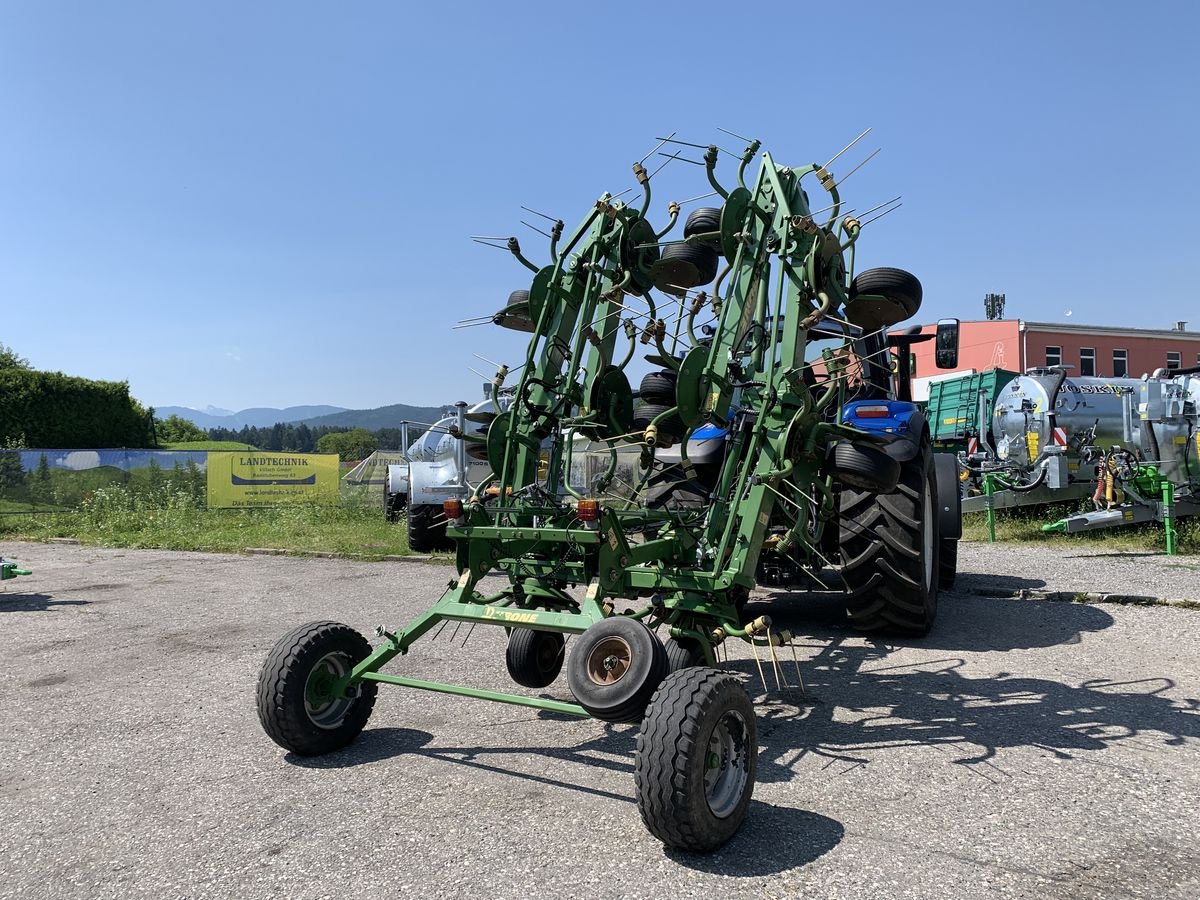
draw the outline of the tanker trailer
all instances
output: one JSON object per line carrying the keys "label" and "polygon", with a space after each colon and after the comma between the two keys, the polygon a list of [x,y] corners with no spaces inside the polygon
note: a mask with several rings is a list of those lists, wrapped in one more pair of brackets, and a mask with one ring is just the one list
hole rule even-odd
{"label": "tanker trailer", "polygon": [[1197,445],[1197,410],[1200,405],[1200,370],[1159,371],[1141,378],[1068,377],[1062,368],[1034,369],[1010,382],[997,396],[991,420],[992,446],[986,460],[967,459],[967,468],[980,485],[981,495],[963,500],[964,511],[987,511],[989,535],[994,540],[994,510],[1001,508],[1090,497],[1097,511],[1066,518],[1045,528],[1069,533],[1147,521],[1162,521],[1166,524],[1168,553],[1174,550],[1173,518],[1194,514],[1196,499],[1200,494],[1200,449]]}
{"label": "tanker trailer", "polygon": [[1137,381],[1136,393],[1123,395],[1124,445],[1114,442],[1098,451],[1096,463],[1096,486],[1092,497],[1096,510],[1071,516],[1043,526],[1043,530],[1074,533],[1156,520],[1164,525],[1166,552],[1174,555],[1176,542],[1175,519],[1200,513],[1200,376],[1200,368],[1181,370],[1160,370]]}

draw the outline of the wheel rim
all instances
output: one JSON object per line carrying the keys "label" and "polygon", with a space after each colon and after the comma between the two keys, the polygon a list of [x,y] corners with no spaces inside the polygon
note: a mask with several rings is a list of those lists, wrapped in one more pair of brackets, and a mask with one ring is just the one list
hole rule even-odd
{"label": "wheel rim", "polygon": [[934,581],[934,545],[936,538],[936,530],[934,520],[933,498],[930,486],[927,481],[923,501],[923,511],[922,536],[923,550],[924,586],[927,592],[932,589]]}
{"label": "wheel rim", "polygon": [[354,702],[352,697],[334,697],[333,686],[350,671],[349,658],[342,652],[332,652],[319,659],[310,672],[305,687],[305,710],[311,722],[318,727],[324,729],[333,729],[341,724]]}
{"label": "wheel rim", "polygon": [[602,639],[591,651],[587,660],[587,674],[591,681],[599,685],[611,685],[620,680],[629,670],[632,659],[632,653],[629,643],[620,637],[612,636]]}
{"label": "wheel rim", "polygon": [[725,818],[734,812],[742,799],[749,777],[750,762],[748,749],[749,735],[747,723],[741,714],[733,709],[725,712],[717,723],[709,739],[705,754],[704,783],[706,800],[711,811],[717,818]]}

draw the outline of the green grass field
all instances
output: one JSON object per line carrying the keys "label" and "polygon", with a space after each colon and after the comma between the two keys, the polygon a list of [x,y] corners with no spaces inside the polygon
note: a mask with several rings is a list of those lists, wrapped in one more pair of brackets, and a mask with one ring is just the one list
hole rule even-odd
{"label": "green grass field", "polygon": [[[1091,503],[1072,502],[998,511],[996,525],[997,541],[1054,544],[1075,548],[1097,548],[1099,544],[1115,552],[1165,552],[1165,534],[1161,525],[1152,523],[1072,534],[1042,531],[1042,526],[1084,510],[1091,509]],[[1200,554],[1200,520],[1184,520],[1176,524],[1177,540],[1176,552],[1180,554]],[[985,513],[968,513],[963,516],[963,540],[988,541]]]}
{"label": "green grass field", "polygon": [[24,540],[72,538],[97,546],[227,552],[240,552],[252,548],[279,548],[299,552],[335,552],[368,560],[409,553],[404,525],[387,523],[380,507],[352,501],[333,507],[300,506],[250,510],[209,510],[199,505],[194,494],[168,488],[153,494],[136,493],[117,485],[97,491],[78,511],[32,515],[0,515],[0,538]]}

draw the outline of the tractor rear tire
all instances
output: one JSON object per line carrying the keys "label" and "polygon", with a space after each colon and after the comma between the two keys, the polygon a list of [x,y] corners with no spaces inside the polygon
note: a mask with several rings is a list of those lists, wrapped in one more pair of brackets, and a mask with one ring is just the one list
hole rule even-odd
{"label": "tractor rear tire", "polygon": [[942,591],[950,590],[955,584],[957,572],[957,556],[958,540],[954,538],[942,538],[940,542],[938,569],[938,588]]}
{"label": "tractor rear tire", "polygon": [[345,696],[334,696],[328,688],[370,654],[371,649],[365,638],[349,626],[329,621],[304,624],[283,636],[272,648],[260,672],[256,695],[258,716],[267,736],[287,750],[301,756],[321,755],[346,747],[362,730],[370,716],[376,699],[378,684],[366,680],[351,688]]}
{"label": "tractor rear tire", "polygon": [[641,621],[615,615],[595,623],[573,642],[573,650],[567,662],[568,684],[578,703],[592,716],[603,721],[633,724],[641,719],[652,696],[668,672],[666,650],[655,635]]}
{"label": "tractor rear tire", "polygon": [[666,677],[646,712],[637,741],[635,761],[635,781],[639,811],[648,830],[670,849],[708,853],[725,843],[741,827],[751,800],[757,765],[757,736],[754,709],[746,692],[735,676],[707,667],[685,668]]}
{"label": "tractor rear tire", "polygon": [[410,504],[407,513],[407,537],[410,550],[417,552],[429,552],[453,550],[456,545],[446,534],[446,526],[443,509],[439,506],[428,504]]}
{"label": "tractor rear tire", "polygon": [[924,635],[931,629],[937,610],[940,541],[938,535],[936,483],[931,454],[926,447],[915,458],[902,464],[898,484],[892,492],[879,494],[850,487],[842,488],[839,504],[839,541],[843,576],[851,593],[846,605],[851,626],[864,631],[884,630],[910,635]]}
{"label": "tractor rear tire", "polygon": [[565,639],[561,633],[521,628],[515,628],[510,634],[506,654],[506,663],[509,674],[516,683],[529,688],[543,688],[554,682],[561,670],[564,658]]}

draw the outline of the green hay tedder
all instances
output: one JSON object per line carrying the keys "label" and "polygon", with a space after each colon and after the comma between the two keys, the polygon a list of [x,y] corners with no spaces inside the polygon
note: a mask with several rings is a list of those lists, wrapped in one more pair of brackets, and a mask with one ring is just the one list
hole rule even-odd
{"label": "green hay tedder", "polygon": [[[515,386],[504,388],[509,371],[497,372],[495,391],[510,398],[471,447],[492,469],[466,500],[447,500],[448,534],[456,541],[456,576],[440,600],[400,630],[378,629],[375,649],[354,629],[332,622],[307,623],[280,639],[265,663],[258,686],[258,713],[269,737],[296,754],[325,754],[348,745],[366,725],[381,683],[640,725],[635,765],[637,802],[646,827],[670,848],[711,851],[737,831],[751,801],[757,754],[755,713],[740,676],[719,666],[724,643],[741,640],[769,660],[793,638],[764,616],[747,620],[743,606],[757,583],[835,585],[844,592],[849,621],[856,627],[922,634],[934,621],[938,587],[952,579],[958,509],[955,473],[934,459],[925,422],[908,397],[905,381],[910,334],[889,337],[888,328],[916,313],[922,296],[918,279],[899,269],[871,269],[854,277],[852,260],[864,224],[844,211],[836,180],[824,165],[781,166],[754,141],[747,146],[727,187],[717,177],[718,148],[706,150],[703,167],[720,207],[696,209],[681,222],[680,204],[671,202],[665,222],[650,222],[651,177],[640,163],[633,167],[643,198],[633,205],[603,194],[568,234],[559,220],[550,228],[549,265],[537,267],[511,238],[506,246],[534,275],[527,290],[515,292],[494,322],[532,335]],[[428,681],[384,670],[445,621],[500,626],[508,632],[507,666],[515,683],[536,690],[550,685],[564,668],[575,702]],[[629,374],[640,346],[653,367],[634,390]],[[503,574],[504,587],[484,593],[483,578]],[[825,193],[812,204],[805,187]]]}

